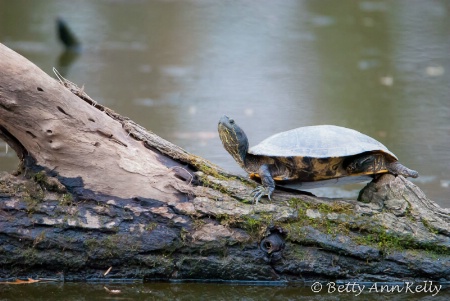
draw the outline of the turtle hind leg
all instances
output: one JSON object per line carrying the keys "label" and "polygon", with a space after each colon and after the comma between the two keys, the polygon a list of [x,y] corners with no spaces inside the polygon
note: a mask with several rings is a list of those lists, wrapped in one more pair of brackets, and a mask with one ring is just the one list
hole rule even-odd
{"label": "turtle hind leg", "polygon": [[410,169],[403,165],[397,161],[389,163],[386,166],[389,172],[395,175],[401,175],[405,177],[408,177],[417,178],[419,174],[418,173],[417,171]]}

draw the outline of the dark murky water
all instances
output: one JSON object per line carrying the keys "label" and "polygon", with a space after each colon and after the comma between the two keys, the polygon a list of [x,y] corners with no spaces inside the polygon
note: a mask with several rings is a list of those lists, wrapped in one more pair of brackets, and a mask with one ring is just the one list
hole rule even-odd
{"label": "dark murky water", "polygon": [[361,300],[382,301],[387,300],[421,300],[446,301],[450,296],[449,288],[443,288],[438,292],[430,289],[425,292],[416,292],[412,289],[407,291],[404,286],[400,286],[389,293],[383,293],[381,286],[376,287],[371,284],[361,284],[361,290],[355,285],[340,287],[341,292],[337,291],[339,286],[323,284],[321,292],[316,293],[309,287],[277,286],[258,286],[246,284],[182,283],[174,284],[175,283],[118,284],[76,283],[56,284],[8,285],[0,285],[0,301],[7,300],[68,300],[154,300],[163,301],[168,300],[180,301],[203,300],[212,301],[221,300],[225,301],[238,300],[283,300],[334,301]]}
{"label": "dark murky water", "polygon": [[[66,77],[80,86],[85,85],[85,91],[96,100],[193,153],[205,157],[231,171],[244,174],[222,147],[216,131],[218,120],[223,113],[232,116],[246,131],[252,145],[277,132],[308,125],[332,124],[353,128],[378,139],[399,157],[402,163],[419,171],[420,177],[414,181],[433,200],[445,207],[450,207],[450,1],[339,1],[249,1],[177,0],[172,1],[118,0],[87,1],[25,0],[0,0],[0,41],[28,58],[48,73],[55,67]],[[287,300],[352,300],[352,295],[332,294],[314,295],[307,289],[278,287],[235,286],[206,284],[157,284],[117,285],[128,294],[116,296],[106,292],[102,285],[80,284],[38,284],[27,286],[0,286],[0,300],[48,300],[48,296],[70,300],[106,299],[163,300],[190,300],[190,295],[199,300],[255,300],[281,296]],[[83,43],[84,51],[79,56],[65,54],[56,39],[55,26],[56,15],[65,18]],[[355,197],[362,185],[345,187],[333,187],[315,191],[317,195],[328,196]],[[0,140],[0,170],[13,170],[17,164],[15,154]],[[397,294],[396,299],[438,300],[437,297]],[[369,294],[371,300],[385,299],[387,295]]]}

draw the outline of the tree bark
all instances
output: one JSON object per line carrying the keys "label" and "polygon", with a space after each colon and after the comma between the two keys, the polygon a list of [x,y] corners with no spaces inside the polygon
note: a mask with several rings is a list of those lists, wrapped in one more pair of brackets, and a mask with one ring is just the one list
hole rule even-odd
{"label": "tree bark", "polygon": [[[14,149],[22,163],[16,174],[3,173],[0,178],[0,278],[34,277],[49,277],[64,280],[85,280],[97,278],[263,280],[294,281],[326,280],[393,281],[412,279],[450,280],[450,211],[440,207],[426,197],[418,187],[400,176],[385,175],[369,183],[361,192],[359,200],[325,199],[290,191],[276,190],[272,202],[266,201],[255,206],[247,201],[255,183],[245,178],[230,174],[204,159],[189,153],[96,102],[74,84],[62,78],[56,81],[20,55],[0,44],[0,137]],[[109,266],[112,270],[104,275]]]}

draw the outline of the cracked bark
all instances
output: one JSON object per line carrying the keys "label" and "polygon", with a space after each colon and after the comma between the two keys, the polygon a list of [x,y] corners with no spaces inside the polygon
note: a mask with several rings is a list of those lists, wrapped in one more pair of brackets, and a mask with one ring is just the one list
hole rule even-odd
{"label": "cracked bark", "polygon": [[[9,278],[35,276],[77,280],[97,278],[275,280],[289,281],[328,280],[392,281],[408,279],[450,280],[450,210],[441,208],[425,196],[418,187],[401,177],[383,176],[363,189],[358,200],[328,199],[278,190],[274,194],[272,203],[265,201],[256,206],[245,202],[255,184],[247,179],[230,174],[204,159],[189,153],[96,102],[71,82],[51,78],[26,59],[0,44],[0,137],[14,149],[21,160],[21,166],[16,174],[2,173],[0,179],[0,278]],[[103,275],[110,266],[112,271]]]}

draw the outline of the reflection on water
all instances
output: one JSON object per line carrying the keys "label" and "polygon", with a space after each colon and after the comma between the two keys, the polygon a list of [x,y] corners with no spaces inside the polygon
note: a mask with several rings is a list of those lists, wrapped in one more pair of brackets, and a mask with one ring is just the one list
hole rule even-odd
{"label": "reflection on water", "polygon": [[70,66],[74,63],[79,56],[80,54],[79,52],[70,50],[63,50],[60,54],[57,61],[56,68],[63,77],[69,76],[68,75]]}
{"label": "reflection on water", "polygon": [[383,301],[387,299],[399,301],[423,300],[444,301],[450,297],[450,291],[446,288],[442,288],[439,292],[417,293],[413,291],[405,291],[390,293],[384,293],[374,287],[370,290],[373,284],[360,284],[366,286],[362,291],[351,286],[342,288],[342,292],[338,292],[336,287],[323,283],[321,293],[313,293],[311,287],[277,286],[260,286],[241,284],[185,283],[149,283],[119,284],[109,283],[105,284],[93,283],[70,283],[62,284],[44,283],[28,285],[0,285],[0,300],[111,300],[175,300],[179,301],[204,300],[292,300],[324,301],[355,300]]}
{"label": "reflection on water", "polygon": [[[223,148],[216,132],[217,121],[223,113],[232,116],[246,131],[252,145],[275,133],[302,126],[320,124],[333,124],[353,128],[379,140],[398,156],[404,165],[419,171],[420,177],[415,181],[430,198],[450,208],[449,190],[450,176],[450,59],[449,55],[450,9],[447,1],[345,1],[338,4],[331,0],[317,1],[196,1],[78,1],[76,5],[71,1],[41,0],[39,4],[26,0],[9,1],[0,0],[0,41],[30,59],[50,74],[53,67],[59,66],[67,72],[66,77],[80,86],[93,98],[167,139],[236,173],[244,173]],[[57,42],[54,21],[56,16],[64,16],[84,46],[84,52],[69,65],[58,62],[63,49]],[[355,196],[361,186],[325,189],[316,194],[327,196]],[[11,170],[17,164],[10,154],[0,156],[1,170]],[[4,145],[0,144],[0,154],[4,154]]]}

